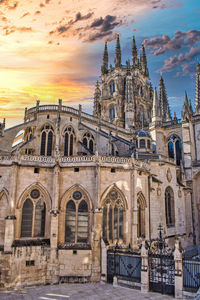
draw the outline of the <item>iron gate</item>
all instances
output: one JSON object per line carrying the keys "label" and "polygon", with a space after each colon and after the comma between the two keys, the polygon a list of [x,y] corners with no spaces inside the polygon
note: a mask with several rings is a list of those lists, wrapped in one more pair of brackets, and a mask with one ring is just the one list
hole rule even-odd
{"label": "iron gate", "polygon": [[107,282],[112,284],[113,280],[113,276],[117,276],[129,281],[140,282],[141,280],[141,256],[136,253],[128,251],[124,251],[117,249],[113,249],[115,250],[108,250],[107,255]]}
{"label": "iron gate", "polygon": [[151,242],[149,252],[149,287],[151,291],[158,292],[164,294],[170,294],[174,295],[175,285],[175,264],[174,257],[172,251],[168,247],[163,236],[162,231],[163,230],[160,224],[158,228],[159,232],[159,237],[155,240]]}
{"label": "iron gate", "polygon": [[149,256],[149,280],[150,290],[155,292],[159,292],[163,294],[174,294],[175,278],[175,266],[174,259],[173,255],[157,254],[150,253]]}
{"label": "iron gate", "polygon": [[188,291],[195,292],[197,291],[200,285],[200,260],[196,259],[184,259],[183,262],[183,283],[184,289]]}

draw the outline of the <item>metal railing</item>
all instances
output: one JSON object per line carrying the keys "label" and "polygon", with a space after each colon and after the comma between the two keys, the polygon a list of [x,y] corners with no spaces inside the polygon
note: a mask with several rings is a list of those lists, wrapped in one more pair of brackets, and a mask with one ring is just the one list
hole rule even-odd
{"label": "metal railing", "polygon": [[183,284],[184,290],[190,291],[192,292],[196,292],[200,286],[200,260],[194,259],[184,259],[183,262]]}

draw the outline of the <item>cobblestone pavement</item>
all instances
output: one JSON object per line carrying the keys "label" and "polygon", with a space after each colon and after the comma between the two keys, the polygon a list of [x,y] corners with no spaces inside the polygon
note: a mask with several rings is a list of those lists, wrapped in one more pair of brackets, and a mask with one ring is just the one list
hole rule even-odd
{"label": "cobblestone pavement", "polygon": [[18,290],[10,291],[0,291],[0,300],[36,300],[67,300],[65,299],[74,300],[111,300],[109,299],[118,300],[141,300],[145,299],[158,300],[168,300],[175,299],[167,295],[163,295],[156,293],[141,293],[140,291],[132,289],[121,287],[114,287],[110,284],[101,283],[97,284],[64,284],[44,286],[31,287]]}

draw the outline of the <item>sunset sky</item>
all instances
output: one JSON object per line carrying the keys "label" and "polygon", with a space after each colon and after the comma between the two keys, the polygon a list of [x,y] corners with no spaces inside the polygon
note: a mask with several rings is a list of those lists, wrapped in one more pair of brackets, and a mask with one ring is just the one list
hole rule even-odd
{"label": "sunset sky", "polygon": [[158,86],[161,73],[164,78],[172,114],[175,110],[179,117],[184,99],[184,91],[187,90],[189,96],[194,104],[195,88],[195,67],[200,54],[200,0],[192,0],[78,0],[0,0],[0,73],[0,122],[5,116],[6,120],[6,127],[10,127],[22,121],[24,113],[24,108],[34,106],[37,99],[43,104],[55,104],[60,97],[65,105],[72,105],[76,107],[81,102],[85,111],[92,112],[92,102],[95,83],[99,78],[104,46],[104,42],[108,40],[109,62],[113,65],[116,35],[120,33],[120,40],[122,52],[122,64],[131,57],[131,42],[134,33],[139,51],[143,42],[146,48],[151,81],[154,86]]}

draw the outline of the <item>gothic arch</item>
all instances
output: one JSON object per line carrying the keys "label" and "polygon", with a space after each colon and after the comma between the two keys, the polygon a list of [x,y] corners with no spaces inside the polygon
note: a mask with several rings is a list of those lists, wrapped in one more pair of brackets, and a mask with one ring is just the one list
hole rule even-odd
{"label": "gothic arch", "polygon": [[140,205],[144,210],[147,206],[146,200],[142,192],[141,191],[137,193],[137,200]]}
{"label": "gothic arch", "polygon": [[0,193],[0,245],[2,245],[4,244],[5,228],[5,219],[8,214],[9,210],[8,195],[7,189],[3,188]]}
{"label": "gothic arch", "polygon": [[111,184],[108,188],[107,186],[106,190],[102,193],[101,198],[99,205],[99,208],[102,208],[104,204],[104,202],[109,193],[114,189],[118,192],[123,202],[124,208],[127,209],[128,209],[128,206],[126,198],[121,190],[121,189],[118,188],[115,182],[114,184]]}
{"label": "gothic arch", "polygon": [[81,185],[77,184],[75,184],[65,191],[61,198],[60,205],[60,207],[59,205],[61,211],[64,211],[65,209],[66,202],[68,201],[68,198],[71,193],[76,190],[80,190],[86,197],[88,199],[90,211],[91,210],[93,209],[93,204],[90,196],[86,189]]}
{"label": "gothic arch", "polygon": [[55,132],[55,124],[50,120],[45,120],[37,129],[37,131],[42,132],[40,131],[44,128],[43,127],[47,125],[48,127],[48,125],[52,127],[54,132]]}
{"label": "gothic arch", "polygon": [[47,210],[50,210],[52,206],[52,200],[48,192],[45,187],[38,182],[37,182],[30,185],[24,190],[20,196],[18,201],[17,204],[17,209],[21,209],[23,205],[23,204],[31,190],[36,189],[38,189],[44,198],[47,206]]}
{"label": "gothic arch", "polygon": [[[93,205],[89,193],[85,189],[85,188],[78,184],[75,184],[65,191],[65,192],[61,198],[59,214],[59,219],[58,242],[61,243],[79,243],[81,242],[86,243],[90,243],[91,235],[91,221]],[[79,225],[81,221],[83,221],[83,225]]]}
{"label": "gothic arch", "polygon": [[71,123],[68,123],[64,125],[61,131],[61,135],[64,136],[65,132],[66,129],[70,127],[72,128],[75,134],[75,138],[77,135],[77,131]]}

